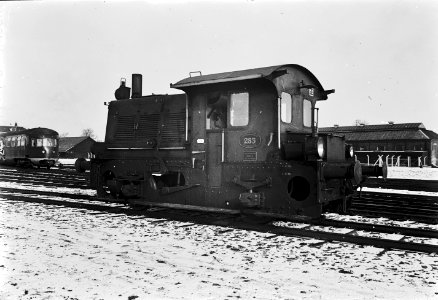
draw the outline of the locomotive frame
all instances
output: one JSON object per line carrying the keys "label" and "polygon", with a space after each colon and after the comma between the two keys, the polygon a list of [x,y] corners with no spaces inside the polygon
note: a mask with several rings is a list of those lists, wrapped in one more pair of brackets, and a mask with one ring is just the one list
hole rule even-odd
{"label": "locomotive frame", "polygon": [[116,100],[109,103],[105,142],[95,144],[93,151],[95,156],[88,165],[78,163],[78,169],[91,168],[90,181],[100,198],[118,200],[123,199],[133,204],[164,206],[180,208],[234,212],[242,211],[299,218],[316,218],[320,216],[325,205],[345,207],[364,176],[386,176],[386,167],[362,169],[360,162],[354,161],[352,147],[345,144],[344,137],[330,134],[317,134],[317,101],[325,100],[334,90],[324,90],[317,78],[304,67],[293,64],[247,70],[189,77],[170,86],[182,90],[186,94],[141,96],[141,75],[133,74],[133,98],[129,99],[129,89],[122,80],[121,86],[116,92]]}
{"label": "locomotive frame", "polygon": [[51,129],[38,127],[38,128],[27,129],[18,131],[13,131],[0,134],[0,164],[19,165],[45,167],[49,169],[54,166],[58,159],[59,140],[59,136],[57,132]]}

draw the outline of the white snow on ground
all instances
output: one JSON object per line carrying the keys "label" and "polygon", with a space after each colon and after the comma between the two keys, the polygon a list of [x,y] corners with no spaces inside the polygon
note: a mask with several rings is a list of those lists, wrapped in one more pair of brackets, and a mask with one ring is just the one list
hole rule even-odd
{"label": "white snow on ground", "polygon": [[[70,208],[60,208],[34,203],[13,203],[5,200],[0,197],[0,299],[226,299],[230,298],[281,299],[436,299],[438,295],[438,254],[426,254],[403,251],[392,251],[343,243],[329,243],[314,239],[291,237],[281,237],[269,234],[218,227],[122,215],[92,214],[88,211]],[[413,222],[399,223],[392,221],[396,225],[402,226],[411,223],[413,228],[424,226]],[[60,189],[67,193],[83,193],[78,189]],[[15,187],[13,183],[0,183],[0,187]],[[27,186],[23,189],[46,190],[41,187]],[[381,218],[378,222],[385,223],[392,222]],[[367,218],[357,217],[361,222]],[[57,188],[48,190],[60,192]],[[343,216],[352,219],[356,217]]]}
{"label": "white snow on ground", "polygon": [[397,167],[389,167],[388,170],[388,178],[414,179],[425,180],[438,180],[438,168],[423,168],[415,167],[417,168]]}
{"label": "white snow on ground", "polygon": [[[388,178],[406,179],[429,180],[438,180],[438,168],[417,168],[395,167],[388,167]],[[434,196],[438,196],[438,192],[420,191],[398,190],[391,189],[373,188],[363,187],[363,192],[370,192],[393,193],[408,194],[417,195]]]}
{"label": "white snow on ground", "polygon": [[413,195],[432,196],[438,196],[438,192],[418,191],[414,191],[395,189],[375,188],[364,187],[363,186],[362,191],[367,192],[387,193],[393,193],[404,194]]}
{"label": "white snow on ground", "polygon": [[91,196],[95,196],[96,195],[96,191],[92,189],[76,189],[65,187],[48,187],[40,185],[35,185],[22,183],[8,182],[1,182],[0,180],[0,189],[3,188],[8,188],[21,189],[29,191],[35,191],[35,192],[39,191],[46,192],[67,193],[79,195]]}
{"label": "white snow on ground", "polygon": [[402,251],[383,251],[377,248],[359,246],[343,243],[322,243],[318,240],[272,236],[268,234],[201,225],[163,221],[145,218],[132,218],[122,215],[116,217],[104,214],[91,215],[76,209],[53,209],[49,206],[28,203],[14,204],[0,201],[0,235],[1,239],[0,262],[0,299],[127,299],[131,296],[137,296],[141,299],[224,299],[229,298],[288,299],[432,299],[438,295],[437,280],[438,255],[421,254]]}

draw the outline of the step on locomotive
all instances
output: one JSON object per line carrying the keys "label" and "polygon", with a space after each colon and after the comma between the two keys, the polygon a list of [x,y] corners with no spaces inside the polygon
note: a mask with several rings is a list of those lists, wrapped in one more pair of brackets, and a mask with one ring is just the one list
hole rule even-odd
{"label": "step on locomotive", "polygon": [[353,148],[345,142],[344,136],[318,133],[318,101],[325,101],[334,90],[325,90],[315,76],[304,67],[294,64],[283,65],[206,75],[198,74],[169,85],[185,93],[170,95],[142,95],[142,75],[132,74],[132,94],[124,79],[115,93],[116,100],[109,102],[105,141],[94,145],[94,157],[88,162],[77,162],[77,170],[90,169],[91,186],[96,189],[99,198],[127,201],[132,204],[149,205],[209,211],[242,212],[297,218],[318,218],[326,206],[346,208],[353,194],[366,176],[386,177],[386,166],[381,167],[363,168],[359,161],[355,161]]}

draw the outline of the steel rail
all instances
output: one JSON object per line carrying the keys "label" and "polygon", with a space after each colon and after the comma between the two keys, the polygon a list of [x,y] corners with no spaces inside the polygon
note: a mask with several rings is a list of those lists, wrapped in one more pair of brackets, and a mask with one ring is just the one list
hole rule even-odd
{"label": "steel rail", "polygon": [[[316,230],[302,229],[275,226],[270,224],[252,224],[238,221],[232,218],[226,221],[217,222],[217,220],[210,218],[203,218],[200,223],[206,225],[212,225],[226,227],[231,227],[235,229],[247,230],[270,233],[283,236],[292,236],[313,238],[331,242],[335,241],[355,244],[360,245],[374,246],[379,248],[404,250],[417,252],[432,253],[438,253],[438,245],[427,244],[411,242],[407,242],[402,240],[393,240],[353,235],[355,229],[348,233],[335,233]],[[150,214],[154,215],[154,212],[143,211],[139,212],[122,206],[118,207],[104,206],[101,204],[78,202],[72,202],[49,199],[36,198],[4,194],[0,196],[6,198],[5,200],[11,200],[15,201],[37,203],[85,209],[103,212],[110,214],[118,213],[122,213],[128,216]],[[171,214],[166,210],[165,218],[169,219],[176,216]],[[188,215],[183,213],[179,217],[186,221],[188,220]],[[160,217],[163,217],[162,211],[158,211]],[[199,220],[192,220],[190,217],[190,222],[199,222]]]}
{"label": "steel rail", "polygon": [[411,228],[395,226],[375,224],[364,223],[360,223],[348,221],[341,221],[329,219],[323,219],[315,223],[311,223],[315,225],[330,226],[338,228],[347,228],[351,229],[369,231],[373,231],[381,233],[395,233],[407,236],[423,237],[428,238],[438,238],[438,231],[429,229],[415,228]]}
{"label": "steel rail", "polygon": [[[50,182],[47,180],[35,180],[23,178],[20,178],[20,183],[33,184],[38,185],[42,185],[56,187],[67,187],[72,188],[87,189],[91,189],[88,185],[83,183],[79,183],[75,181],[62,182]],[[13,178],[8,178],[0,175],[0,180],[6,182],[17,182],[17,180]]]}

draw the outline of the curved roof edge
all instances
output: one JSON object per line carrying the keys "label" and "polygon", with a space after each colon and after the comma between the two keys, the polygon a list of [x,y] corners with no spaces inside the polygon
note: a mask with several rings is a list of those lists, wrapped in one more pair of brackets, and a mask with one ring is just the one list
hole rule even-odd
{"label": "curved roof edge", "polygon": [[38,128],[33,128],[17,131],[12,131],[4,133],[1,133],[2,136],[9,136],[25,134],[39,134],[46,135],[44,134],[53,135],[59,135],[58,132],[52,129],[47,128],[43,127],[36,127]]}
{"label": "curved roof edge", "polygon": [[289,67],[295,68],[307,74],[319,84],[322,90],[322,87],[317,78],[307,69],[299,65],[295,64],[283,64],[285,65],[280,65],[260,68],[250,69],[220,73],[190,77],[181,80],[174,84],[170,84],[170,88],[184,89],[188,87],[203,85],[238,81],[251,79],[264,78],[268,78],[273,75],[274,72],[282,68]]}

